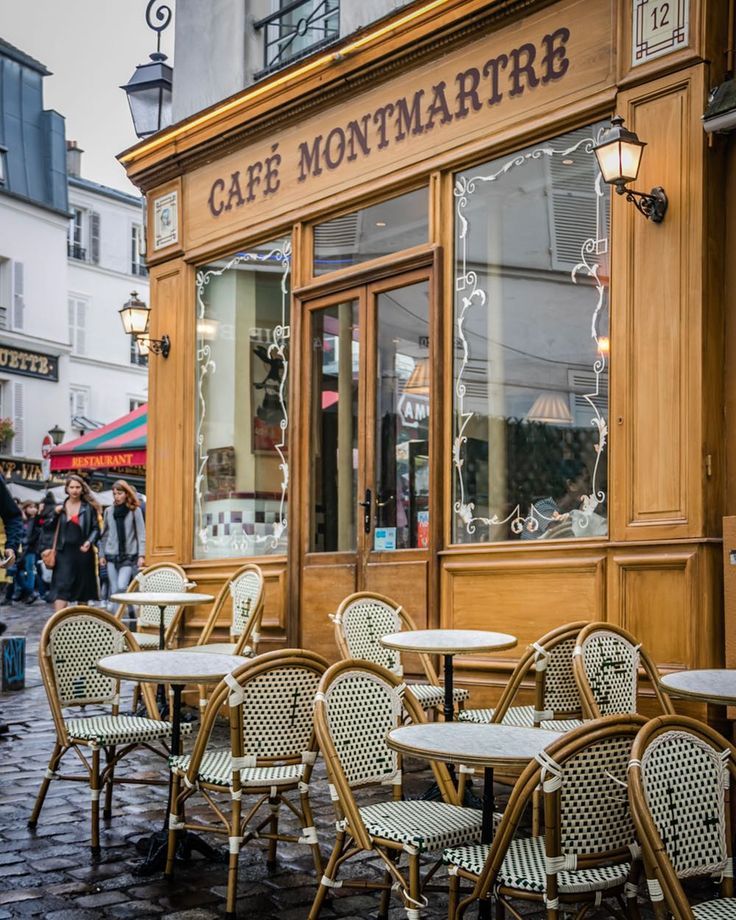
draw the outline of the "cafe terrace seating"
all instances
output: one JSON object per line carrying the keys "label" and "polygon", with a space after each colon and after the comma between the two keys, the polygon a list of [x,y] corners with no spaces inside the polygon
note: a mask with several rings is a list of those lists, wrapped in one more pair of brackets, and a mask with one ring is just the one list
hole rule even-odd
{"label": "cafe terrace seating", "polygon": [[[227,917],[234,917],[237,890],[238,856],[242,845],[256,838],[269,841],[268,863],[275,864],[278,840],[309,845],[318,877],[323,868],[309,798],[310,778],[317,754],[312,715],[315,692],[328,664],[321,656],[302,650],[278,650],[261,655],[232,672],[213,691],[191,754],[170,757],[173,780],[166,875],[172,876],[178,829],[210,832],[228,837],[229,849]],[[230,750],[211,750],[209,744],[216,717],[223,705],[229,706]],[[201,795],[210,807],[215,823],[187,822],[183,808],[190,798]],[[279,832],[279,809],[283,805],[300,821],[301,837]],[[298,792],[299,804],[292,802],[287,793]],[[215,801],[212,794],[226,796],[229,802]],[[245,806],[246,799],[255,800]]]}
{"label": "cafe terrace seating", "polygon": [[[731,808],[736,777],[736,747],[708,726],[688,717],[668,715],[649,721],[638,733],[632,749],[628,778],[628,792],[633,818],[643,850],[649,894],[659,916],[665,907],[679,920],[713,920],[736,917],[736,900],[733,896],[733,832]],[[699,877],[719,879],[721,897],[691,907],[680,880]]]}
{"label": "cafe terrace seating", "polygon": [[632,635],[622,628],[609,623],[593,622],[584,627],[579,634],[573,655],[573,670],[580,694],[584,717],[590,719],[616,713],[634,713],[638,711],[639,697],[639,668],[643,670],[651,685],[660,713],[673,713],[674,709],[668,696],[660,687],[658,670],[653,660]]}
{"label": "cafe terrace seating", "polygon": [[[635,867],[639,852],[626,794],[626,774],[634,737],[645,721],[640,715],[614,716],[584,724],[553,743],[523,771],[512,792],[491,845],[470,841],[444,850],[443,859],[452,877],[450,920],[460,920],[473,902],[495,895],[502,909],[509,908],[514,916],[519,916],[508,903],[510,898],[540,902],[550,920],[578,905],[589,906],[600,904],[603,898],[628,899],[628,915],[634,914],[637,894]],[[514,836],[538,785],[542,784],[546,825],[545,834],[526,838]],[[469,880],[473,886],[471,893],[458,902],[458,880]]]}
{"label": "cafe terrace seating", "polygon": [[[104,817],[111,817],[113,785],[121,782],[151,784],[151,779],[120,778],[115,771],[119,762],[137,748],[143,747],[162,757],[168,756],[168,749],[155,747],[154,742],[166,743],[171,735],[171,723],[161,720],[150,688],[144,686],[142,693],[147,717],[120,715],[120,682],[99,672],[96,665],[100,658],[128,650],[139,651],[134,635],[112,615],[97,608],[75,606],[63,609],[52,616],[45,625],[39,645],[40,668],[57,734],[56,742],[29,823],[32,828],[37,824],[51,780],[68,780],[89,783],[91,803],[91,845],[93,854],[99,853],[99,802],[104,792]],[[87,773],[80,775],[60,772],[61,761],[69,751],[75,751]],[[110,707],[109,713],[99,712],[80,718],[66,718],[63,709],[89,706]],[[181,729],[188,734],[192,726],[184,724]],[[105,756],[104,767],[100,762],[101,751]]]}
{"label": "cafe terrace seating", "polygon": [[[334,624],[336,643],[343,659],[359,659],[369,661],[387,669],[399,677],[404,676],[400,653],[380,645],[379,639],[385,635],[398,632],[404,629],[414,631],[416,627],[411,618],[402,607],[383,595],[369,592],[358,592],[350,595],[342,601],[337,611],[331,618]],[[426,683],[411,683],[407,685],[423,709],[442,709],[444,702],[444,692],[429,656],[419,652],[418,656],[425,674]],[[469,695],[467,689],[453,688],[453,700],[461,706]]]}
{"label": "cafe terrace seating", "polygon": [[[525,727],[535,726],[554,731],[569,731],[581,724],[581,705],[579,693],[573,672],[573,652],[579,632],[587,625],[586,620],[557,627],[529,646],[519,660],[495,708],[489,709],[462,709],[459,714],[459,720],[480,723],[500,723]],[[521,688],[524,681],[533,670],[535,689],[535,705],[512,705]]]}
{"label": "cafe terrace seating", "polygon": [[[314,709],[315,730],[325,762],[337,818],[335,843],[308,918],[317,920],[329,889],[343,886],[382,890],[379,916],[387,916],[388,900],[393,888],[399,893],[410,920],[416,919],[427,902],[423,892],[439,865],[436,861],[422,881],[419,861],[424,854],[438,854],[446,847],[480,840],[482,818],[480,810],[461,807],[446,765],[431,763],[442,801],[403,800],[402,757],[388,747],[385,735],[404,721],[425,722],[420,704],[393,672],[366,661],[344,660],[330,667],[320,682]],[[349,859],[366,850],[379,857],[385,868],[384,882],[353,878],[337,880],[338,872]],[[392,796],[381,803],[359,806],[355,792],[359,787],[390,785]],[[408,874],[398,862],[405,853],[408,859]]]}
{"label": "cafe terrace seating", "polygon": [[[136,575],[129,586],[127,591],[182,593],[197,585],[189,581],[183,568],[175,563],[161,563],[147,567]],[[158,649],[159,639],[160,609],[153,605],[143,605],[138,608],[137,623],[138,630],[132,633],[141,650]],[[174,605],[166,607],[164,613],[165,633],[164,648],[170,648],[175,645],[181,622],[182,608]],[[116,612],[116,617],[121,620],[128,605],[122,603]],[[141,626],[150,628],[150,632],[139,631]]]}

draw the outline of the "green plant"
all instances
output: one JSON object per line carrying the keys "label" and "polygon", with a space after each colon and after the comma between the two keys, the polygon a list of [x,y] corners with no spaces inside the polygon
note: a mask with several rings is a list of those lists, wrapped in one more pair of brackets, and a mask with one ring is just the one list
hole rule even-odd
{"label": "green plant", "polygon": [[12,420],[7,417],[5,418],[0,418],[0,442],[5,442],[11,440],[15,435],[15,431]]}

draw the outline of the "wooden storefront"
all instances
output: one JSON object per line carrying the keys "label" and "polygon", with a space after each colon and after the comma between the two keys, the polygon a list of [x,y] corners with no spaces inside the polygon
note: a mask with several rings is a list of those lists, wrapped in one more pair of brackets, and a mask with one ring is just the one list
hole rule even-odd
{"label": "wooden storefront", "polygon": [[[122,154],[128,175],[148,196],[152,334],[171,336],[171,356],[151,361],[148,482],[149,562],[179,561],[203,590],[217,589],[226,575],[251,557],[264,567],[267,589],[263,648],[299,644],[335,657],[329,614],[351,590],[372,589],[396,598],[421,625],[498,628],[519,635],[520,647],[562,622],[587,618],[617,622],[637,635],[664,669],[723,664],[722,517],[727,512],[724,344],[725,141],[709,142],[700,123],[709,88],[723,79],[728,3],[709,0],[647,5],[662,17],[689,14],[671,49],[653,55],[637,28],[631,0],[450,0],[414,5]],[[580,205],[597,230],[577,272],[576,297],[602,298],[611,315],[604,330],[594,310],[591,361],[546,357],[551,377],[564,370],[562,424],[531,412],[526,382],[511,384],[512,358],[505,358],[507,403],[502,435],[506,489],[498,510],[491,507],[500,483],[491,468],[502,461],[490,409],[481,424],[477,406],[502,399],[488,373],[479,398],[463,351],[484,340],[486,369],[501,346],[524,362],[519,344],[549,321],[548,339],[563,338],[569,323],[559,285],[575,266],[564,261],[565,219],[575,229],[577,211],[564,210],[577,194],[561,171],[565,150],[592,155],[589,140],[617,111],[647,144],[636,189],[664,186],[670,202],[665,221],[655,226],[603,185]],[[286,322],[272,324],[261,353],[280,360],[270,398],[287,406],[288,437],[276,453],[280,428],[254,422],[254,389],[235,397],[233,433],[217,441],[217,421],[201,415],[208,398],[216,417],[224,397],[213,398],[207,323],[215,288],[224,292],[228,271],[261,260],[273,274],[288,259]],[[380,203],[426,200],[425,237],[405,245],[318,268],[315,246],[334,254],[337,237],[322,230],[354,229],[356,212],[379,227]],[[571,481],[586,463],[596,470],[569,529],[554,534],[560,511],[541,500],[553,487],[516,476],[531,501],[515,508],[508,484],[531,453],[530,420],[540,420]],[[377,372],[397,334],[388,304],[426,304],[426,315],[406,321],[400,334],[425,350],[394,361],[403,379],[406,433],[421,415],[421,437],[387,435],[380,422],[387,395]],[[530,237],[542,199],[554,217],[551,256],[532,271],[546,293],[533,313],[524,297],[512,245],[479,244],[478,227],[510,244]],[[252,379],[258,316],[234,317],[223,308],[216,335],[246,343],[219,359],[219,388]],[[476,704],[493,701],[519,653],[517,648],[492,660],[460,660],[458,678],[473,688]],[[378,537],[382,506],[402,500],[382,487],[385,474],[406,489],[407,476],[421,477],[422,487]],[[263,457],[259,492],[235,486],[242,450]],[[464,226],[470,254],[488,251],[485,288],[461,258]],[[469,310],[484,300],[483,327],[459,323],[465,283],[471,285]],[[513,326],[515,311],[527,326],[513,348],[493,339]],[[520,298],[500,320],[490,315],[499,290]],[[330,412],[337,461],[330,472],[323,451]],[[271,526],[269,547],[258,534],[258,524]],[[323,388],[328,359],[336,389]],[[328,496],[341,495],[331,522]],[[530,225],[513,230],[528,208]],[[395,454],[385,464],[386,435]],[[257,511],[247,533],[249,501]],[[363,519],[369,490],[371,521]]]}

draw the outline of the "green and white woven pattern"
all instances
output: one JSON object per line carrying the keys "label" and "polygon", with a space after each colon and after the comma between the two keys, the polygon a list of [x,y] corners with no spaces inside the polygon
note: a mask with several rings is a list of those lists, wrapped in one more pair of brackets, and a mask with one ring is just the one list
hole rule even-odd
{"label": "green and white woven pattern", "polygon": [[117,680],[100,673],[95,666],[100,658],[125,651],[124,636],[120,628],[101,619],[85,615],[78,615],[62,620],[51,630],[49,652],[61,706],[92,703],[110,703],[117,691]]}
{"label": "green and white woven pattern", "polygon": [[414,847],[421,852],[436,852],[464,841],[476,841],[480,839],[482,814],[479,810],[452,805],[441,802],[423,801],[389,801],[384,803],[360,807],[360,814],[368,832],[373,837],[382,838]]}
{"label": "green and white woven pattern", "polygon": [[398,770],[398,755],[387,746],[385,739],[388,731],[398,726],[402,712],[401,700],[395,689],[376,676],[361,671],[345,671],[338,676],[326,692],[325,704],[330,733],[348,783],[353,786],[392,780]]}
{"label": "green and white woven pattern", "polygon": [[637,670],[639,663],[639,649],[618,634],[604,630],[598,630],[586,639],[582,649],[583,663],[594,697],[602,715],[633,713],[637,711],[636,703],[637,691]]}
{"label": "green and white woven pattern", "polygon": [[[265,787],[294,785],[301,780],[305,765],[301,763],[277,766],[245,768],[240,770],[241,784],[248,786],[260,786]],[[206,752],[200,764],[197,777],[200,781],[228,788],[232,785],[232,757],[230,751]],[[170,768],[183,775],[187,772],[191,759],[189,755],[169,757]]]}
{"label": "green and white woven pattern", "polygon": [[635,842],[635,832],[629,808],[626,787],[627,771],[632,742],[631,737],[611,736],[587,747],[567,759],[562,768],[560,840],[562,853],[580,855],[625,848]]}
{"label": "green and white woven pattern", "polygon": [[[534,727],[534,706],[529,706],[509,707],[501,723],[520,727]],[[458,716],[459,720],[481,724],[486,724],[492,722],[494,709],[466,709],[459,711]],[[541,722],[539,727],[547,730],[561,732],[570,731],[583,724],[581,720],[550,720]]]}
{"label": "green and white woven pattern", "polygon": [[[187,590],[187,582],[176,569],[160,568],[148,573],[140,573],[139,578],[139,590],[143,592],[182,593]],[[158,628],[160,623],[160,608],[152,605],[144,605],[139,608],[138,620],[139,624]],[[176,606],[170,605],[165,608],[164,615],[165,626],[169,626],[176,612]]]}
{"label": "green and white woven pattern", "polygon": [[[546,890],[545,853],[543,837],[516,839],[512,841],[500,869],[498,879],[499,884],[522,891],[544,894]],[[630,870],[628,863],[619,865],[559,872],[557,876],[560,894],[575,894],[605,890],[625,883]],[[489,845],[478,844],[473,846],[464,846],[448,849],[443,854],[443,863],[450,865],[455,865],[476,875],[481,873],[490,849]]]}
{"label": "green and white woven pattern", "polygon": [[400,656],[397,651],[385,648],[379,641],[382,636],[401,631],[401,623],[398,613],[389,605],[375,598],[367,597],[357,599],[347,606],[342,613],[342,628],[350,653],[350,657],[369,661],[380,665],[399,676],[402,674]]}
{"label": "green and white woven pattern", "polygon": [[251,613],[256,607],[262,588],[262,579],[256,571],[249,570],[230,582],[229,588],[232,599],[232,615],[231,636],[241,636],[247,625]]}
{"label": "green and white woven pattern", "polygon": [[[69,737],[93,742],[101,746],[170,739],[172,729],[171,722],[131,716],[114,716],[103,715],[79,719],[64,720]],[[183,734],[189,734],[192,728],[191,724],[185,723],[180,726]]]}
{"label": "green and white woven pattern", "polygon": [[[406,686],[417,700],[423,709],[429,709],[444,705],[444,688],[440,686],[436,686],[429,684],[411,684]],[[460,688],[453,688],[453,699],[456,703],[465,701],[469,695],[467,690]]]}
{"label": "green and white woven pattern", "polygon": [[727,861],[725,808],[725,791],[728,781],[728,772],[720,753],[705,742],[686,732],[670,731],[657,736],[648,746],[642,758],[641,771],[644,793],[654,822],[678,877],[721,873]]}
{"label": "green and white woven pattern", "polygon": [[243,696],[244,750],[245,756],[288,758],[299,758],[309,747],[313,729],[312,717],[314,698],[321,676],[314,671],[297,665],[272,668],[254,677],[242,686]]}
{"label": "green and white woven pattern", "polygon": [[696,920],[736,920],[736,898],[725,898],[710,901],[695,905],[691,909]]}
{"label": "green and white woven pattern", "polygon": [[158,649],[159,643],[159,638],[158,633],[148,633],[134,632],[132,634],[139,646],[143,650]]}

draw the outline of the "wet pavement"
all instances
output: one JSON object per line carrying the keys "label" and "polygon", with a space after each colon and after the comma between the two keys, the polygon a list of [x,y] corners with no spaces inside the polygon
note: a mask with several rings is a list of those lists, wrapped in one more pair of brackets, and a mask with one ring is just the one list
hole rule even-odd
{"label": "wet pavement", "polygon": [[[227,867],[196,860],[178,868],[171,883],[158,874],[145,878],[135,874],[141,858],[134,842],[162,825],[167,796],[163,787],[116,786],[112,820],[101,820],[101,859],[93,864],[89,847],[89,790],[85,783],[52,782],[36,830],[26,826],[56,738],[37,662],[38,639],[51,608],[38,604],[0,607],[0,619],[8,624],[7,635],[27,636],[26,690],[0,694],[0,721],[9,724],[9,732],[0,736],[0,918],[39,916],[52,920],[166,917],[175,920],[207,920],[224,916]],[[238,891],[238,916],[298,920],[306,919],[315,891],[315,878],[309,848],[280,843],[277,867],[271,872],[266,869],[265,845],[255,841],[241,851]],[[345,889],[333,892],[322,912],[324,919],[355,920],[377,916],[379,893]],[[321,763],[313,773],[312,800],[320,842],[326,857],[334,837],[334,815]],[[159,760],[146,751],[123,762],[135,775],[165,775]],[[425,789],[430,777],[427,767],[409,764],[408,791]],[[447,916],[445,895],[431,892],[431,907],[422,913],[423,920],[438,920]],[[351,862],[343,874],[373,875],[372,866]],[[71,751],[61,766],[74,773],[80,765]],[[406,918],[406,913],[395,898],[390,918]],[[198,808],[188,808],[188,815],[196,817]],[[285,812],[283,826],[289,827]]]}

